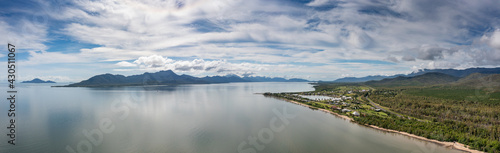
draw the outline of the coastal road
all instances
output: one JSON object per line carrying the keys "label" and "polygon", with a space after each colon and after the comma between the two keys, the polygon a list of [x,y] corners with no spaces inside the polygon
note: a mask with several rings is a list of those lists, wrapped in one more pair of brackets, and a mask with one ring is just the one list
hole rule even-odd
{"label": "coastal road", "polygon": [[375,103],[370,99],[366,96],[365,98],[375,107],[378,109],[382,110],[382,111],[390,113],[395,115],[399,117],[404,117],[402,116],[401,115],[391,111],[385,109],[381,107],[377,104]]}

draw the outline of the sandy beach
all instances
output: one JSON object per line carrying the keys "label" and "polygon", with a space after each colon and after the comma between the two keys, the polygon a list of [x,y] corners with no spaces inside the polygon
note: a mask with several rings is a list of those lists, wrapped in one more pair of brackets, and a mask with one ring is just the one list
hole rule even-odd
{"label": "sandy beach", "polygon": [[[387,132],[396,133],[407,136],[413,138],[428,142],[431,142],[445,147],[454,149],[466,152],[475,153],[484,153],[484,152],[467,148],[465,145],[457,142],[447,142],[430,139],[405,132],[395,130],[387,129],[372,125],[362,125],[364,126],[383,131]],[[294,101],[282,98],[278,98],[288,102],[292,103],[311,108],[314,108],[326,113],[332,114],[343,119],[350,121],[354,123],[355,123],[353,119],[345,115],[343,115],[333,112],[329,110],[318,108],[301,103]]]}

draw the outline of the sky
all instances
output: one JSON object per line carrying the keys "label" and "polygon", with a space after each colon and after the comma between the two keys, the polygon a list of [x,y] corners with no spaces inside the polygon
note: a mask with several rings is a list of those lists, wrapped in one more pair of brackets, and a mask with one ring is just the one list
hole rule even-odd
{"label": "sky", "polygon": [[[73,1],[59,0],[0,0],[0,41],[6,46],[8,42],[16,46],[16,64],[18,80],[29,80],[35,78],[47,79],[62,82],[76,82],[87,79],[92,76],[106,73],[128,75],[167,70],[199,77],[208,76],[234,74],[242,76],[263,76],[293,78],[301,78],[311,80],[332,80],[343,77],[360,77],[370,75],[383,75],[404,74],[423,69],[462,69],[474,67],[500,67],[500,1],[494,0],[313,0],[119,0],[77,0]],[[7,46],[0,49],[0,62],[7,62]],[[6,80],[6,74],[0,76],[0,80]],[[1,71],[7,71],[6,67],[1,67]]]}

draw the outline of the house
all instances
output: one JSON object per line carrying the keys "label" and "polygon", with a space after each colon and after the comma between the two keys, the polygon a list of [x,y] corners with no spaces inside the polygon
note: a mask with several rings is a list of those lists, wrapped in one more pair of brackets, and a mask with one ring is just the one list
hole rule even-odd
{"label": "house", "polygon": [[342,109],[342,112],[351,112],[351,110],[347,109]]}
{"label": "house", "polygon": [[381,111],[381,109],[375,109],[376,113],[377,112]]}
{"label": "house", "polygon": [[341,99],[344,100],[352,99],[352,97],[344,96],[342,96]]}
{"label": "house", "polygon": [[355,110],[352,114],[355,116],[359,116],[360,114],[356,111]]}

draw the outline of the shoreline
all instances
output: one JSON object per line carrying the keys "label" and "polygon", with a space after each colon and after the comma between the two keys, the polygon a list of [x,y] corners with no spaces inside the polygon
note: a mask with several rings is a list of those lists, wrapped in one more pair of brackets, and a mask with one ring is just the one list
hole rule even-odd
{"label": "shoreline", "polygon": [[467,147],[463,144],[456,142],[450,142],[440,141],[432,139],[430,139],[420,136],[412,134],[405,132],[389,129],[384,128],[373,125],[365,125],[354,122],[354,119],[349,117],[348,116],[339,114],[326,109],[318,108],[301,103],[294,101],[278,97],[279,99],[292,103],[310,108],[318,109],[319,110],[323,112],[331,114],[343,119],[359,125],[378,130],[386,132],[395,133],[399,134],[422,141],[434,143],[444,147],[453,149],[466,152],[473,153],[486,153],[478,150],[474,150]]}

